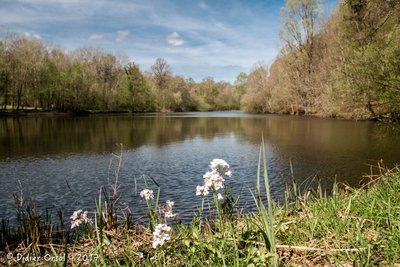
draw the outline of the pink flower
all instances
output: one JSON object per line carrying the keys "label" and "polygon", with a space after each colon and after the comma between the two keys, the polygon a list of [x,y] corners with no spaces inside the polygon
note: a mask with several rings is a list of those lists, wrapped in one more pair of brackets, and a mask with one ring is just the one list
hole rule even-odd
{"label": "pink flower", "polygon": [[201,196],[205,196],[209,194],[208,187],[198,185],[196,188],[196,195]]}
{"label": "pink flower", "polygon": [[153,248],[156,248],[158,246],[162,246],[166,240],[170,240],[170,236],[169,231],[170,233],[171,228],[165,224],[158,224],[156,227],[154,232],[153,233],[153,245],[152,243]]}
{"label": "pink flower", "polygon": [[165,217],[168,218],[174,218],[177,214],[172,212],[172,207],[174,206],[174,202],[172,201],[168,200],[166,201],[165,212]]}
{"label": "pink flower", "polygon": [[204,196],[209,194],[209,189],[211,188],[216,191],[224,187],[224,180],[225,182],[224,176],[232,177],[232,173],[229,169],[229,165],[225,160],[221,159],[215,159],[210,162],[210,165],[211,171],[207,171],[203,176],[204,180],[203,186],[197,186],[196,191],[196,195]]}
{"label": "pink flower", "polygon": [[222,170],[226,170],[229,169],[230,166],[229,165],[225,160],[221,159],[215,159],[210,162],[210,168],[213,170],[218,170],[216,169],[221,168]]}
{"label": "pink flower", "polygon": [[71,217],[70,216],[71,222],[71,229],[72,229],[79,226],[80,224],[85,223],[92,223],[92,221],[91,219],[87,217],[87,211],[84,211],[84,212],[80,209],[81,210],[74,211]]}
{"label": "pink flower", "polygon": [[140,196],[146,200],[149,200],[154,198],[153,191],[148,189],[145,189],[140,192]]}

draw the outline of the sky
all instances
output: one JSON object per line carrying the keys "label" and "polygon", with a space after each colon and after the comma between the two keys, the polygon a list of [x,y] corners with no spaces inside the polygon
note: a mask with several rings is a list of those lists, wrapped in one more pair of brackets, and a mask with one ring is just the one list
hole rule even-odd
{"label": "sky", "polygon": [[[207,1],[187,0],[0,0],[0,33],[11,32],[41,39],[48,44],[60,47],[67,51],[83,47],[101,48],[106,51],[125,56],[140,66],[142,70],[147,71],[157,58],[164,58],[170,65],[174,74],[199,81],[208,76],[217,81],[233,82],[240,72],[249,73],[256,64],[262,63],[271,64],[279,51],[279,31],[281,27],[280,12],[286,1],[282,0],[211,0]],[[327,13],[332,11],[338,0],[328,0],[322,8]]]}

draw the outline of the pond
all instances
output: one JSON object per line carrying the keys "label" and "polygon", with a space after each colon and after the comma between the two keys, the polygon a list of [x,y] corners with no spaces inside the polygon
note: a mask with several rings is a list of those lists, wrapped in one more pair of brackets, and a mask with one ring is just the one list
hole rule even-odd
{"label": "pond", "polygon": [[[371,173],[371,168],[381,159],[389,168],[400,161],[400,130],[398,126],[367,122],[274,115],[251,115],[238,112],[213,112],[209,113],[189,113],[126,115],[95,115],[78,117],[55,115],[30,116],[14,118],[0,118],[0,218],[16,219],[14,195],[22,188],[25,199],[32,199],[39,211],[49,209],[54,215],[59,208],[63,208],[68,216],[75,209],[93,210],[100,188],[114,182],[115,163],[110,165],[110,159],[116,159],[111,153],[119,154],[121,143],[123,147],[123,156],[119,174],[119,184],[120,202],[129,207],[134,217],[138,219],[143,214],[144,204],[138,193],[144,188],[143,175],[154,177],[161,186],[160,202],[164,202],[169,199],[175,202],[175,209],[183,220],[188,220],[200,205],[201,199],[195,196],[195,188],[203,182],[202,176],[209,168],[209,162],[215,158],[225,159],[231,166],[233,176],[225,181],[235,194],[241,194],[240,204],[244,209],[254,207],[250,191],[255,188],[259,146],[263,135],[265,142],[272,195],[277,201],[282,200],[286,184],[292,182],[291,163],[297,183],[319,180],[324,188],[329,189],[334,181],[357,186],[363,175]],[[150,187],[156,191],[155,186],[149,181]]]}

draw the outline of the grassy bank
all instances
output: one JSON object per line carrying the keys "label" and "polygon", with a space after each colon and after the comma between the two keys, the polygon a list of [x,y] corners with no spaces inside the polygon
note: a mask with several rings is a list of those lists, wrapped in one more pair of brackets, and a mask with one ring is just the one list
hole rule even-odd
{"label": "grassy bank", "polygon": [[[199,197],[203,198],[204,205],[197,210],[191,224],[183,224],[174,219],[171,203],[163,204],[158,202],[158,196],[163,193],[155,180],[147,179],[148,191],[143,191],[143,197],[148,206],[149,225],[136,225],[132,223],[118,224],[116,218],[121,210],[117,208],[117,182],[110,194],[99,194],[97,211],[87,214],[91,219],[81,216],[81,224],[73,229],[70,238],[44,239],[39,233],[30,233],[32,238],[23,240],[17,247],[6,246],[0,255],[0,263],[7,265],[25,264],[34,266],[40,264],[67,265],[142,266],[261,266],[272,265],[289,266],[336,265],[349,266],[400,265],[400,168],[389,170],[378,167],[378,174],[360,188],[355,189],[339,184],[334,185],[332,193],[327,197],[321,189],[310,190],[301,194],[296,189],[295,182],[287,191],[286,203],[281,207],[269,201],[268,174],[260,166],[254,198],[258,211],[250,214],[240,212],[235,205],[236,198],[227,191],[220,197],[216,183],[206,195],[199,187]],[[223,169],[219,178],[229,176],[228,169]],[[163,230],[157,231],[159,224],[165,224]],[[163,239],[161,243],[155,243],[162,235]],[[3,223],[2,239],[6,233]],[[150,188],[158,188],[155,192],[150,192]],[[260,192],[265,192],[264,196],[260,197]]]}

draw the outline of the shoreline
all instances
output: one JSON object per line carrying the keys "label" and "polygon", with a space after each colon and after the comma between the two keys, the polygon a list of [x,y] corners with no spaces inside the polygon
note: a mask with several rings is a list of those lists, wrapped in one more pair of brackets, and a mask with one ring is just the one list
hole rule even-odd
{"label": "shoreline", "polygon": [[34,110],[22,110],[18,111],[6,110],[0,110],[0,118],[15,117],[13,118],[22,117],[48,117],[52,116],[57,117],[66,116],[75,117],[97,115],[129,115],[133,116],[142,115],[164,115],[175,114],[198,113],[206,113],[224,112],[229,113],[238,112],[249,115],[258,115],[262,116],[271,115],[283,116],[300,117],[308,118],[329,119],[339,120],[346,121],[367,121],[387,123],[397,123],[384,118],[385,119],[373,118],[366,118],[362,119],[349,117],[339,116],[331,116],[323,114],[300,114],[278,113],[249,113],[244,111],[238,110],[226,110],[204,111],[200,111],[162,112],[135,112],[135,113],[128,111],[93,111],[71,112],[44,111]]}

